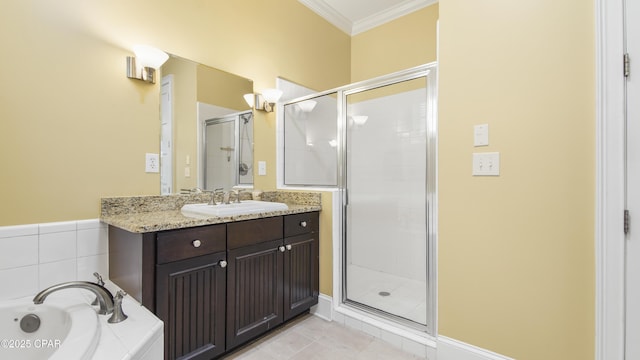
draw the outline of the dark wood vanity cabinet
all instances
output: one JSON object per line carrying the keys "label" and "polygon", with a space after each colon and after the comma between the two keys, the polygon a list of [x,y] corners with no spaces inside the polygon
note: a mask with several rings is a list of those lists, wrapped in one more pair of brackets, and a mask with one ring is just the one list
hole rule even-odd
{"label": "dark wood vanity cabinet", "polygon": [[156,301],[155,313],[165,324],[165,359],[211,359],[225,352],[225,307],[226,285],[226,229],[224,225],[215,225],[206,227],[162,232],[157,234]]}
{"label": "dark wood vanity cabinet", "polygon": [[302,313],[318,303],[319,285],[319,234],[318,213],[304,213],[284,217],[284,244],[285,248],[284,259],[284,321],[290,319]]}
{"label": "dark wood vanity cabinet", "polygon": [[318,212],[312,212],[151,233],[134,234],[110,225],[109,231],[110,251],[110,279],[152,311],[165,323],[165,359],[212,359],[257,337],[293,317],[306,311],[318,302],[319,270]]}
{"label": "dark wood vanity cabinet", "polygon": [[228,260],[227,285],[227,350],[231,349],[268,331],[274,327],[306,311],[318,301],[319,284],[318,257],[319,250],[318,227],[318,213],[305,213],[281,217],[252,220],[228,224],[227,231]]}
{"label": "dark wood vanity cabinet", "polygon": [[227,336],[226,341],[227,349],[231,349],[258,336],[283,322],[283,254],[280,249],[283,245],[283,217],[273,217],[232,223],[228,223],[228,232],[227,243],[228,249],[227,298]]}

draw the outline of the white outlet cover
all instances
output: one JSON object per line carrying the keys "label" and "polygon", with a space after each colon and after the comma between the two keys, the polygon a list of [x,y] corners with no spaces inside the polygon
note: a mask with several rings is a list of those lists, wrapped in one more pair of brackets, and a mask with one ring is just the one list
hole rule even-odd
{"label": "white outlet cover", "polygon": [[160,163],[159,158],[159,154],[151,153],[146,153],[145,156],[146,156],[145,167],[145,172],[150,173],[159,173],[160,169],[159,170]]}
{"label": "white outlet cover", "polygon": [[262,176],[266,175],[266,161],[258,161],[258,175]]}

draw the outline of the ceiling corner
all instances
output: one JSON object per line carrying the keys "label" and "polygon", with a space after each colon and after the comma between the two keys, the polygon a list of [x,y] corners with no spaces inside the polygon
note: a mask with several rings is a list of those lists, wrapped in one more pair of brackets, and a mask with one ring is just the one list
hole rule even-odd
{"label": "ceiling corner", "polygon": [[[421,9],[428,6],[438,3],[438,0],[408,0],[399,4],[357,21],[353,25],[350,33],[352,36],[371,29]],[[302,2],[304,0],[298,0]]]}
{"label": "ceiling corner", "polygon": [[331,23],[339,29],[350,35],[353,25],[350,20],[345,17],[337,11],[322,0],[297,0],[301,3],[326,20]]}
{"label": "ceiling corner", "polygon": [[327,5],[324,1],[318,0],[298,0],[298,1],[335,26],[347,34],[352,35],[352,31],[353,25],[351,21],[333,8]]}

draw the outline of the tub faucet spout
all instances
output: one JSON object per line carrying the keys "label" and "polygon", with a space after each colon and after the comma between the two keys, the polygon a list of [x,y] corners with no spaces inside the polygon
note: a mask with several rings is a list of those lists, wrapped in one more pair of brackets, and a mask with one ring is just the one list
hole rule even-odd
{"label": "tub faucet spout", "polygon": [[51,286],[43,290],[35,296],[33,300],[34,304],[42,304],[44,301],[50,294],[59,290],[74,288],[85,289],[91,291],[96,295],[100,309],[99,309],[98,313],[102,315],[111,314],[114,308],[114,304],[113,295],[103,286],[95,283],[84,281],[72,281]]}

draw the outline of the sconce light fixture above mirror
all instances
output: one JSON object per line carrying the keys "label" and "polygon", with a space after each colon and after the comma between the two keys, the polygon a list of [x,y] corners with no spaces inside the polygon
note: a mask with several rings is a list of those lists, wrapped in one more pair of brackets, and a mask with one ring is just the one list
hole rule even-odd
{"label": "sconce light fixture above mirror", "polygon": [[273,112],[275,104],[279,100],[283,93],[280,89],[266,89],[261,93],[253,94],[249,93],[244,95],[244,98],[248,105],[256,110],[259,110],[267,112]]}
{"label": "sconce light fixture above mirror", "polygon": [[127,56],[127,77],[134,79],[141,80],[155,85],[156,78],[155,74],[158,68],[168,60],[169,56],[168,54],[156,48],[146,45],[137,45],[133,47],[135,57]]}

